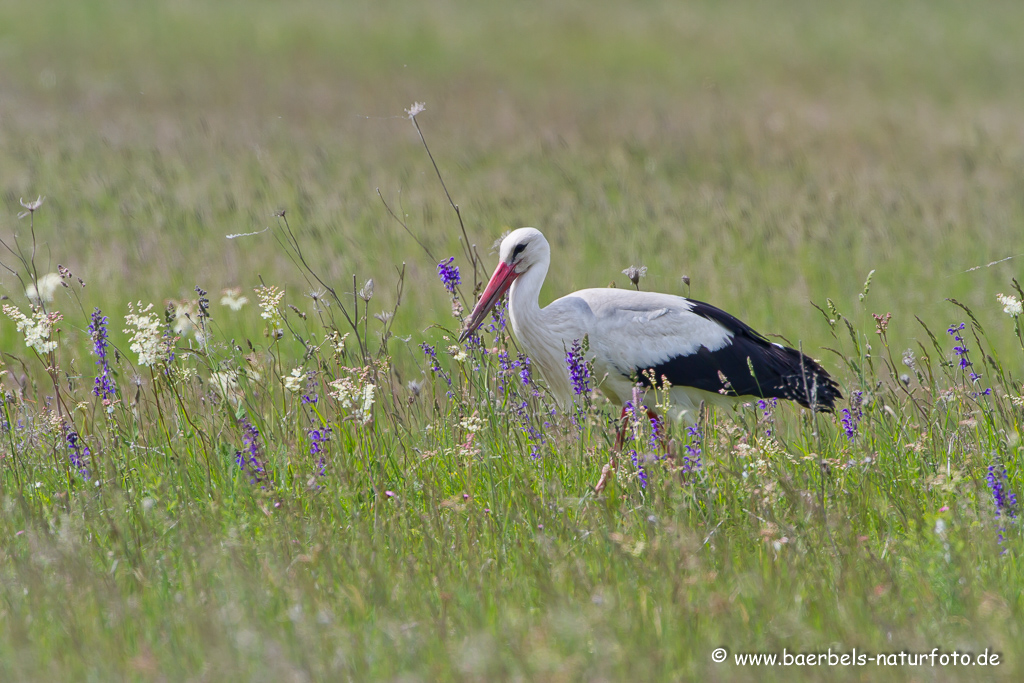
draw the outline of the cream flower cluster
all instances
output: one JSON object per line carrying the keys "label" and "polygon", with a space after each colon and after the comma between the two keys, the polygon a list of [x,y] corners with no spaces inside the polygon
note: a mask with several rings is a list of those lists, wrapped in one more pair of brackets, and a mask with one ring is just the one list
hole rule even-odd
{"label": "cream flower cluster", "polygon": [[152,312],[153,303],[143,308],[141,302],[137,302],[138,312],[133,304],[129,302],[129,313],[124,317],[130,328],[123,331],[130,336],[130,350],[138,354],[140,366],[155,366],[165,363],[170,357],[172,341],[165,337],[160,316]]}
{"label": "cream flower cluster", "polygon": [[368,424],[372,419],[372,409],[375,399],[376,386],[369,382],[361,383],[351,377],[342,377],[329,383],[330,389],[329,394],[339,402],[343,408],[364,424]]}
{"label": "cream flower cluster", "polygon": [[1013,317],[1017,317],[1024,313],[1024,304],[1022,304],[1021,300],[1012,295],[1005,295],[1001,293],[997,295],[997,299],[1004,307],[1004,312]]}
{"label": "cream flower cluster", "polygon": [[27,346],[34,349],[41,354],[49,353],[57,348],[57,342],[50,340],[54,324],[62,319],[62,315],[56,312],[48,313],[41,308],[34,309],[32,318],[27,316],[14,306],[4,305],[2,310],[11,320],[15,321],[17,330],[24,333],[25,342]]}

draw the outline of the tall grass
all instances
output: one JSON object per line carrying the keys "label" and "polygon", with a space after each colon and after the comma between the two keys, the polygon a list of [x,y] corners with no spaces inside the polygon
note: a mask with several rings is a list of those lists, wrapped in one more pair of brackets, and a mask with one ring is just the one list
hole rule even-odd
{"label": "tall grass", "polygon": [[[451,314],[415,338],[399,339],[390,330],[403,305],[377,312],[372,281],[337,292],[306,260],[307,249],[283,212],[273,229],[282,251],[319,293],[299,299],[267,283],[243,295],[253,300],[238,312],[264,328],[257,341],[225,339],[214,323],[225,311],[200,288],[192,305],[92,313],[66,296],[49,302],[45,290],[21,331],[37,345],[8,358],[3,409],[4,652],[0,660],[5,679],[302,679],[687,678],[708,670],[721,678],[762,680],[767,671],[710,663],[712,648],[745,651],[996,651],[1003,665],[981,673],[1010,681],[1019,664],[1014,643],[1020,636],[1019,432],[1024,399],[970,309],[961,307],[964,323],[934,332],[922,321],[929,343],[898,355],[888,344],[890,318],[876,315],[874,329],[860,329],[830,299],[820,307],[851,402],[833,417],[761,402],[733,414],[706,413],[698,428],[651,438],[649,424],[637,423],[620,455],[611,448],[616,412],[588,393],[567,413],[555,408],[497,315],[482,336],[459,346],[455,341],[468,300],[451,286]],[[88,328],[91,356],[56,342],[66,327]],[[18,386],[11,373],[34,366],[49,380]],[[128,344],[111,346],[102,330],[124,326]],[[904,678],[905,671],[871,670],[871,679]],[[814,674],[860,679],[863,669]],[[41,280],[26,257],[24,280]],[[958,674],[941,668],[928,674],[941,681]],[[82,285],[63,279],[78,298]]]}

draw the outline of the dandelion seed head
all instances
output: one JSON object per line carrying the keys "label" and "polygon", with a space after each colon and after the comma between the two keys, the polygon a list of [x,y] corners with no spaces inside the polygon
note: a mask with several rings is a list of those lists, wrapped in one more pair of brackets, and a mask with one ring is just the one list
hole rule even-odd
{"label": "dandelion seed head", "polygon": [[40,208],[46,198],[40,195],[36,200],[27,202],[22,198],[19,199],[19,203],[27,210],[18,214],[18,218],[21,219],[33,213]]}
{"label": "dandelion seed head", "polygon": [[197,322],[198,318],[198,302],[195,300],[169,300],[167,306],[168,312],[173,321],[172,328],[175,334],[182,335],[186,335],[192,332],[198,339],[202,334],[202,330]]}
{"label": "dandelion seed head", "polygon": [[410,119],[414,118],[418,115],[425,111],[425,103],[421,102],[414,102],[405,112]]}
{"label": "dandelion seed head", "polygon": [[634,286],[637,287],[640,279],[646,276],[647,272],[647,266],[636,266],[632,265],[622,271]]}
{"label": "dandelion seed head", "polygon": [[29,283],[26,289],[26,296],[36,305],[53,302],[57,288],[64,285],[62,278],[58,273],[48,273],[39,277],[37,283]]}
{"label": "dandelion seed head", "polygon": [[233,311],[238,311],[249,301],[247,297],[243,295],[240,287],[228,288],[222,290],[222,295],[220,299],[220,304],[229,308]]}

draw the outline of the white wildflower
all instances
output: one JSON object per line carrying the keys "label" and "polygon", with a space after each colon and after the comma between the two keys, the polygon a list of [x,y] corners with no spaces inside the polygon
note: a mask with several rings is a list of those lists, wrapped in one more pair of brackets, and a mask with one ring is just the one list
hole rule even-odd
{"label": "white wildflower", "polygon": [[468,355],[462,347],[454,345],[449,346],[449,351],[454,359],[458,362],[463,362],[468,359]]}
{"label": "white wildflower", "polygon": [[462,453],[469,456],[478,455],[480,451],[479,447],[476,443],[476,435],[483,429],[484,424],[476,411],[470,416],[460,419],[460,427],[466,432],[465,440],[458,446]]}
{"label": "white wildflower", "polygon": [[1015,318],[1024,313],[1024,305],[1020,299],[1012,295],[1005,295],[1000,292],[997,296],[997,300],[1005,307],[1003,309],[1005,313]]}
{"label": "white wildflower", "polygon": [[374,283],[372,278],[366,281],[362,288],[358,291],[358,296],[367,302],[373,297],[374,291]]}
{"label": "white wildflower", "polygon": [[305,378],[305,374],[301,368],[294,368],[289,376],[281,376],[284,383],[285,389],[293,393],[298,393],[302,391],[302,382]]}
{"label": "white wildflower", "polygon": [[338,401],[343,409],[349,410],[353,407],[354,397],[358,394],[358,390],[355,385],[354,381],[349,377],[341,377],[329,383],[329,395]]}
{"label": "white wildflower", "polygon": [[463,418],[460,422],[460,427],[469,434],[475,434],[481,431],[484,426],[482,420],[475,411],[474,414],[468,417]]}
{"label": "white wildflower", "polygon": [[63,281],[58,273],[48,273],[38,278],[38,283],[30,283],[26,289],[26,295],[34,304],[38,305],[42,302],[48,303],[53,301],[55,293],[58,287],[62,285]]}
{"label": "white wildflower", "polygon": [[130,313],[124,317],[130,328],[123,331],[130,336],[130,350],[138,354],[140,366],[156,366],[168,362],[171,352],[172,340],[164,336],[160,315],[152,312],[153,304],[149,304],[144,309],[138,301],[138,313],[133,305],[129,303]]}
{"label": "white wildflower", "polygon": [[33,213],[40,208],[45,198],[39,195],[36,200],[27,202],[22,198],[19,200],[22,207],[23,207],[27,210],[18,214],[18,218],[21,219]]}
{"label": "white wildflower", "polygon": [[260,286],[255,289],[261,310],[261,317],[266,320],[270,321],[271,325],[278,327],[283,326],[283,320],[280,312],[279,307],[284,295],[284,291],[275,286]]}
{"label": "white wildflower", "polygon": [[330,334],[329,339],[334,349],[336,356],[342,356],[346,353],[345,344],[346,340],[350,333],[346,333],[342,336],[338,331],[334,330]]}
{"label": "white wildflower", "polygon": [[313,300],[315,310],[319,312],[321,310],[320,306],[328,307],[330,305],[330,301],[325,298],[327,291],[321,288],[311,289],[306,295]]}
{"label": "white wildflower", "polygon": [[57,342],[50,340],[54,324],[62,319],[62,314],[55,312],[47,313],[40,308],[34,309],[31,319],[14,306],[4,305],[2,310],[11,320],[15,322],[17,331],[23,332],[26,346],[34,349],[41,354],[49,353],[57,348]]}
{"label": "white wildflower", "polygon": [[242,289],[238,287],[222,289],[222,296],[220,300],[220,304],[228,307],[233,311],[238,311],[250,300],[242,294]]}
{"label": "white wildflower", "polygon": [[372,407],[374,403],[376,386],[369,382],[364,382],[364,378],[345,376],[332,381],[327,385],[331,388],[327,391],[331,397],[337,400],[343,409],[364,424],[368,424],[372,419]]}
{"label": "white wildflower", "polygon": [[370,416],[370,412],[374,403],[375,391],[375,384],[369,383],[363,386],[361,411],[362,411],[364,418],[364,422],[369,420]]}

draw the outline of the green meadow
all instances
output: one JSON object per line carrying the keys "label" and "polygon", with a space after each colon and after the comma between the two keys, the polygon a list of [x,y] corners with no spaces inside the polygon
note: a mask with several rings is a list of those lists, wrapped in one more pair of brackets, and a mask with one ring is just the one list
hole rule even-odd
{"label": "green meadow", "polygon": [[[1024,674],[1024,539],[1016,496],[1024,494],[1024,337],[1008,297],[1024,298],[1024,7],[1018,2],[582,2],[130,2],[115,0],[0,2],[0,514],[0,681],[789,681],[1016,681]],[[703,299],[821,360],[846,395],[832,416],[784,404],[705,412],[696,431],[672,424],[666,442],[636,423],[621,453],[613,449],[619,411],[595,392],[558,411],[506,330],[485,331],[482,345],[457,346],[457,332],[497,259],[492,245],[506,230],[530,224],[546,233],[554,256],[541,304],[581,287],[631,286],[622,269],[646,265],[639,287]],[[436,265],[452,256],[462,278],[454,296],[443,288]],[[785,653],[793,666],[741,664],[736,656]],[[829,664],[854,650],[871,661]]]}

